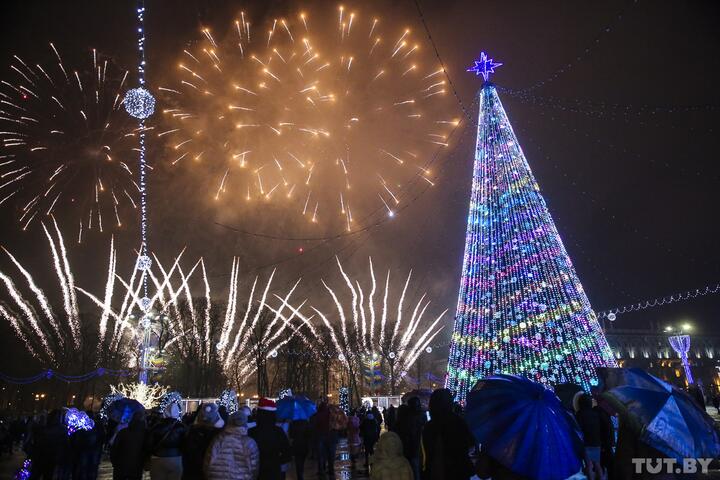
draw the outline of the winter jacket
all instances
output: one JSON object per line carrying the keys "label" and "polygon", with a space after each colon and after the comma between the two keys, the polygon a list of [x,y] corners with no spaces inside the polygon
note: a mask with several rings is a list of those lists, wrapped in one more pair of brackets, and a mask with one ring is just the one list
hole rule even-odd
{"label": "winter jacket", "polygon": [[309,450],[310,436],[310,430],[308,420],[295,420],[290,423],[288,434],[291,440],[292,450],[293,456],[303,457],[307,456]]}
{"label": "winter jacket", "polygon": [[385,432],[380,438],[377,444],[371,461],[370,476],[370,480],[413,480],[413,473],[409,462],[405,457],[403,453],[403,446],[399,436],[393,432]]}
{"label": "winter jacket", "polygon": [[347,424],[347,416],[340,408],[335,405],[329,405],[329,425],[331,430],[339,431],[345,429]]}
{"label": "winter jacket", "polygon": [[574,414],[582,432],[584,445],[587,447],[601,447],[601,420],[598,412],[592,408],[582,408]]}
{"label": "winter jacket", "polygon": [[143,449],[143,444],[146,434],[146,429],[144,420],[132,420],[128,426],[117,433],[110,450],[110,454],[111,462],[113,466],[114,478],[129,479],[140,479],[142,476],[145,453]]}
{"label": "winter jacket", "polygon": [[355,446],[359,446],[361,443],[359,425],[360,427],[360,420],[356,415],[352,415],[352,416],[348,418],[347,437],[348,445]]}
{"label": "winter jacket", "polygon": [[258,478],[261,480],[278,480],[282,478],[281,466],[292,460],[290,445],[287,437],[282,429],[274,424],[274,418],[266,418],[259,410],[256,427],[250,429],[248,433],[251,438],[255,440],[260,452],[260,469]]}
{"label": "winter jacket", "polygon": [[37,426],[33,434],[31,443],[28,448],[28,452],[32,462],[34,472],[62,472],[70,467],[69,446],[67,431],[66,427],[62,424],[58,414],[51,413],[52,419],[49,415],[47,426]]}
{"label": "winter jacket", "polygon": [[403,407],[397,418],[395,425],[395,430],[402,442],[405,458],[412,459],[420,458],[420,446],[422,431],[426,421],[425,413],[421,409],[419,401],[412,406]]}
{"label": "winter jacket", "polygon": [[379,426],[374,418],[370,418],[366,417],[360,424],[360,434],[362,438],[365,445],[373,445],[377,442],[380,432]]}
{"label": "winter jacket", "polygon": [[258,446],[252,438],[248,437],[246,427],[228,425],[225,429],[218,433],[212,441],[205,455],[205,475],[208,480],[254,480],[258,478],[260,463],[260,454]]}
{"label": "winter jacket", "polygon": [[151,430],[148,437],[148,447],[150,455],[158,457],[176,457],[181,456],[181,445],[186,432],[187,428],[183,423],[175,419],[169,418],[162,418]]}
{"label": "winter jacket", "polygon": [[431,420],[427,422],[423,430],[421,443],[422,475],[423,480],[438,480],[442,479],[465,480],[474,475],[474,469],[469,457],[469,450],[475,447],[476,442],[465,421],[452,411],[453,407],[452,393],[445,389],[439,389],[433,392],[430,401],[430,410]]}
{"label": "winter jacket", "polygon": [[183,468],[183,479],[189,480],[202,479],[204,462],[206,451],[216,435],[220,432],[220,429],[210,426],[196,424],[190,427],[181,445]]}

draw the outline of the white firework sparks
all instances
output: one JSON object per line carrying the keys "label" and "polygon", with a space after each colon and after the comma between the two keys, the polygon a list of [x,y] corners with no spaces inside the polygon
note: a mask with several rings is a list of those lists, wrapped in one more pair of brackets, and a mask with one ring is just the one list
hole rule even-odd
{"label": "white firework sparks", "polygon": [[[443,327],[440,323],[447,309],[426,325],[421,327],[425,314],[431,302],[423,295],[411,310],[404,304],[412,273],[408,275],[397,301],[395,315],[390,311],[389,300],[391,295],[390,271],[386,275],[382,301],[379,310],[375,300],[377,285],[372,259],[368,259],[371,285],[369,296],[360,281],[351,279],[337,259],[338,266],[351,298],[349,306],[343,303],[337,293],[323,280],[323,284],[333,301],[339,322],[331,322],[330,315],[313,306],[312,310],[320,317],[324,329],[328,332],[339,359],[352,371],[353,363],[377,354],[383,357],[393,369],[395,378],[401,378],[412,366],[421,354],[439,334]],[[310,338],[305,337],[307,342],[319,338],[316,326],[312,322],[312,317],[307,317],[297,308],[289,306],[290,310],[310,331]]]}
{"label": "white firework sparks", "polygon": [[[23,277],[33,297],[26,297],[23,293],[23,288],[19,287],[8,274],[0,271],[0,278],[6,289],[10,302],[0,304],[0,317],[8,321],[16,334],[23,342],[31,354],[53,366],[59,366],[75,355],[79,354],[83,348],[82,328],[74,278],[68,259],[62,235],[53,217],[53,228],[48,229],[44,222],[42,226],[48,241],[52,260],[58,280],[63,299],[64,315],[59,315],[54,312],[49,299],[30,273],[6,248],[2,249]],[[111,242],[111,259],[115,257]]]}

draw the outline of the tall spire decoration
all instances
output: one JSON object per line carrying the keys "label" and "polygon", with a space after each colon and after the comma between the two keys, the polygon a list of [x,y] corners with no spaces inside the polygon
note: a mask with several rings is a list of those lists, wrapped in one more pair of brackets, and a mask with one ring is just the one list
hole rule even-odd
{"label": "tall spire decoration", "polygon": [[136,267],[143,272],[143,296],[140,302],[143,313],[141,325],[144,330],[142,348],[142,355],[140,369],[140,383],[147,383],[147,370],[149,355],[152,315],[150,311],[151,301],[148,290],[148,271],[151,267],[152,263],[149,253],[148,242],[147,173],[145,134],[145,120],[153,114],[155,109],[155,100],[151,93],[145,88],[145,69],[146,65],[145,52],[145,34],[144,19],[145,11],[144,0],[139,0],[137,11],[137,44],[139,57],[138,72],[139,87],[128,90],[123,101],[125,108],[129,115],[138,120],[139,151],[139,168],[140,218],[141,245]]}
{"label": "tall spire decoration", "polygon": [[498,373],[522,375],[548,386],[558,383],[574,383],[588,388],[598,383],[594,367],[616,365],[610,349],[561,239],[493,84],[488,79],[502,63],[496,63],[483,52],[470,71],[483,76],[485,82],[479,93],[479,112],[477,138],[465,249],[457,310],[445,385],[455,392],[457,400],[464,401],[468,392],[479,379]]}

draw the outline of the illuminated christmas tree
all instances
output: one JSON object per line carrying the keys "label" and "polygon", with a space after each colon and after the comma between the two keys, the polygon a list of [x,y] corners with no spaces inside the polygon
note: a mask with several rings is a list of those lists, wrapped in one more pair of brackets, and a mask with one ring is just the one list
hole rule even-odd
{"label": "illuminated christmas tree", "polygon": [[487,79],[499,65],[483,53],[470,70],[484,77],[485,82],[479,93],[479,113],[477,139],[465,250],[457,311],[449,358],[446,386],[456,392],[456,398],[462,402],[477,380],[496,373],[519,374],[547,385],[559,383],[575,383],[587,388],[597,383],[595,366],[616,366],[611,351],[559,235],[495,88]]}

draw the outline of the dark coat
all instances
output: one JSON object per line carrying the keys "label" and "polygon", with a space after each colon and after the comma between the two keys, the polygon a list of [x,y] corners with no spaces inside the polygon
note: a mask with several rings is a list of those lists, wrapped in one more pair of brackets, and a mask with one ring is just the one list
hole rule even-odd
{"label": "dark coat", "polygon": [[210,426],[202,425],[192,425],[188,430],[186,435],[181,444],[183,471],[183,479],[190,480],[199,479],[203,479],[203,469],[206,451],[214,438],[221,429]]}
{"label": "dark coat", "polygon": [[582,408],[574,414],[583,435],[583,442],[585,447],[600,447],[602,442],[601,433],[601,421],[599,413],[592,408]]}
{"label": "dark coat", "polygon": [[187,428],[183,423],[175,419],[169,418],[164,418],[152,427],[147,439],[148,451],[150,455],[160,457],[176,457],[181,456],[181,448]]}
{"label": "dark coat", "polygon": [[303,457],[307,456],[309,450],[311,433],[309,423],[307,420],[295,420],[290,423],[288,434],[291,440],[292,450],[293,456]]}
{"label": "dark coat", "polygon": [[278,480],[282,478],[281,466],[286,463],[290,462],[292,458],[289,441],[283,429],[275,425],[275,417],[274,412],[266,412],[259,409],[257,419],[257,425],[249,430],[248,435],[256,442],[260,452],[260,467],[258,480]]}
{"label": "dark coat", "polygon": [[437,480],[442,479],[465,480],[474,475],[474,469],[469,457],[469,451],[476,446],[475,440],[467,425],[463,419],[453,412],[452,394],[446,389],[440,389],[433,392],[430,401],[430,410],[431,420],[426,423],[422,436],[422,480]]}
{"label": "dark coat", "polygon": [[140,479],[142,476],[144,460],[145,460],[144,442],[146,434],[146,430],[145,421],[141,419],[135,419],[130,422],[128,427],[118,432],[110,449],[110,454],[111,462],[113,466],[114,478],[131,480]]}
{"label": "dark coat", "polygon": [[47,475],[54,471],[63,471],[70,468],[69,441],[66,427],[62,424],[62,420],[59,413],[51,412],[48,418],[48,424],[45,426],[37,426],[34,431],[32,436],[31,443],[28,447],[29,453],[33,466],[33,474],[32,478],[36,478],[34,473],[38,473]]}
{"label": "dark coat", "polygon": [[414,459],[419,458],[420,454],[421,438],[423,428],[426,422],[426,417],[420,406],[419,401],[416,405],[402,407],[399,412],[395,426],[395,430],[400,437],[403,445],[404,456],[409,459]]}
{"label": "dark coat", "polygon": [[371,418],[365,417],[360,424],[360,435],[363,441],[364,445],[374,445],[378,441],[380,433],[380,428],[375,418]]}

